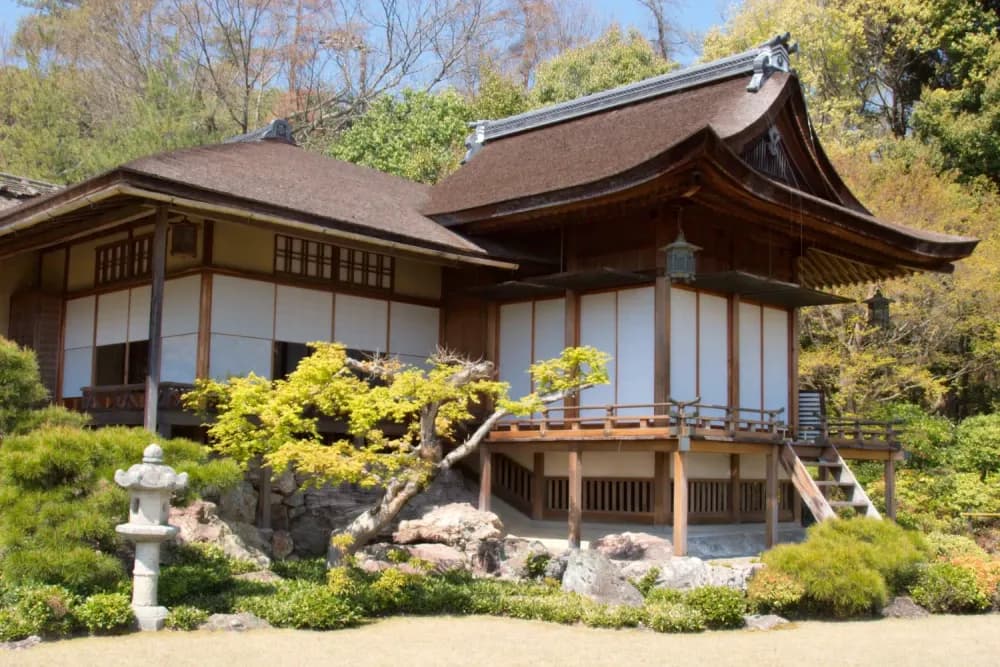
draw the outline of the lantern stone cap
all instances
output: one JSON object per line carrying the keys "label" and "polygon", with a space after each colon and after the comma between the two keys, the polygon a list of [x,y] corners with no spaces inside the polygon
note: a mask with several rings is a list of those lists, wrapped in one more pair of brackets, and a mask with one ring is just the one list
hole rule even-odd
{"label": "lantern stone cap", "polygon": [[126,471],[118,469],[113,477],[118,485],[130,490],[157,490],[178,491],[187,487],[188,477],[187,473],[177,473],[173,468],[162,464],[164,454],[162,448],[155,443],[149,445],[144,451],[142,463],[133,465]]}
{"label": "lantern stone cap", "polygon": [[147,538],[139,541],[162,541],[173,537],[179,532],[179,528],[171,525],[157,524],[143,524],[128,523],[116,525],[116,532],[124,536],[134,538]]}

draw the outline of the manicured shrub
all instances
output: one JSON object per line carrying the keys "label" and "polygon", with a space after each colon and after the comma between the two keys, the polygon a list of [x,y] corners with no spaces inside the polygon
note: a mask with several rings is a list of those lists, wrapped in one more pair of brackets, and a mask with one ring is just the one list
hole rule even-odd
{"label": "manicured shrub", "polygon": [[32,408],[36,407],[47,398],[48,393],[41,381],[36,356],[30,348],[22,347],[10,340],[0,336],[0,438],[17,430]]}
{"label": "manicured shrub", "polygon": [[182,605],[171,609],[165,623],[166,627],[175,630],[188,631],[195,630],[208,619],[209,613],[196,607]]}
{"label": "manicured shrub", "polygon": [[647,604],[675,604],[684,601],[684,594],[680,591],[667,588],[655,588],[646,593],[646,600]]}
{"label": "manicured shrub", "polygon": [[691,591],[685,596],[684,601],[688,606],[700,612],[708,629],[718,629],[737,628],[743,626],[743,617],[747,610],[746,598],[742,592],[723,586],[705,586]]}
{"label": "manicured shrub", "polygon": [[526,560],[526,570],[529,577],[533,579],[541,579],[545,577],[546,569],[552,557],[547,553],[530,554]]}
{"label": "manicured shrub", "polygon": [[874,569],[884,578],[890,592],[903,592],[916,578],[922,565],[929,560],[931,552],[929,545],[920,533],[902,528],[890,521],[858,518],[851,520],[823,522],[812,527],[809,533],[809,542],[837,544],[847,544],[856,555],[865,565]]}
{"label": "manicured shrub", "polygon": [[969,569],[950,563],[934,563],[927,567],[911,590],[914,601],[930,611],[938,613],[973,613],[985,611],[990,607],[991,601],[979,588],[975,574]]}
{"label": "manicured shrub", "polygon": [[940,560],[948,560],[958,557],[985,557],[986,553],[974,540],[963,535],[950,534],[937,531],[925,535],[930,547],[932,556]]}
{"label": "manicured shrub", "polygon": [[353,626],[362,623],[362,615],[358,609],[332,592],[328,586],[302,581],[287,581],[278,585],[274,593],[240,598],[236,602],[236,609],[254,614],[277,627],[304,629],[327,630]]}
{"label": "manicured shrub", "polygon": [[783,615],[789,615],[797,610],[805,594],[805,587],[793,576],[770,567],[766,567],[757,571],[749,581],[747,594],[749,606],[756,612]]}
{"label": "manicured shrub", "polygon": [[57,586],[29,586],[5,590],[0,611],[0,641],[14,641],[33,635],[53,637],[63,636],[73,631],[75,624],[74,609],[77,605],[77,598],[67,589]]}
{"label": "manicured shrub", "polygon": [[701,632],[705,630],[707,626],[701,612],[683,603],[668,603],[647,606],[647,624],[654,631],[664,633]]}
{"label": "manicured shrub", "polygon": [[1000,558],[991,557],[985,554],[979,555],[955,556],[948,562],[971,572],[976,580],[977,587],[981,594],[990,601],[990,606],[996,610],[1000,610]]}
{"label": "manicured shrub", "polygon": [[585,599],[575,594],[561,593],[546,596],[528,595],[511,595],[504,598],[502,604],[503,615],[514,618],[545,621],[566,624],[578,623],[583,619],[585,611]]}
{"label": "manicured shrub", "polygon": [[298,560],[278,560],[272,562],[271,569],[277,575],[285,579],[299,579],[319,583],[327,581],[328,573],[327,564],[325,558],[313,558]]}
{"label": "manicured shrub", "polygon": [[76,607],[74,612],[77,619],[89,632],[99,634],[121,632],[131,628],[135,620],[134,614],[128,597],[119,593],[96,594],[89,597],[82,603]]}
{"label": "manicured shrub", "polygon": [[622,605],[606,605],[594,603],[584,605],[582,622],[589,627],[613,628],[636,627],[647,622],[648,616],[645,608]]}
{"label": "manicured shrub", "polygon": [[[232,592],[237,583],[232,576],[259,569],[255,564],[228,558],[218,546],[196,543],[173,548],[170,553],[172,563],[162,568],[159,584],[159,599],[161,604],[170,607],[178,605],[192,604],[195,599]],[[254,582],[244,582],[252,587]]]}

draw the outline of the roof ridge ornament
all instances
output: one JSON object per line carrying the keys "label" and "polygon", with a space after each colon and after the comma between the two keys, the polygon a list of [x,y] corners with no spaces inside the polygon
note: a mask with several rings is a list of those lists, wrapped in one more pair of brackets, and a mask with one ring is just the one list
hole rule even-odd
{"label": "roof ridge ornament", "polygon": [[753,62],[753,76],[747,87],[748,92],[758,92],[769,75],[775,71],[790,72],[790,55],[798,51],[798,43],[789,44],[790,33],[786,32],[782,35],[778,35],[760,46],[758,53]]}
{"label": "roof ridge ornament", "polygon": [[472,158],[481,146],[490,141],[588,115],[601,112],[741,75],[753,75],[747,91],[757,92],[769,74],[775,71],[790,71],[789,55],[797,51],[797,44],[789,45],[790,32],[778,35],[761,45],[740,53],[629,84],[505,118],[470,122],[468,127],[476,129],[466,140],[467,152],[463,162]]}

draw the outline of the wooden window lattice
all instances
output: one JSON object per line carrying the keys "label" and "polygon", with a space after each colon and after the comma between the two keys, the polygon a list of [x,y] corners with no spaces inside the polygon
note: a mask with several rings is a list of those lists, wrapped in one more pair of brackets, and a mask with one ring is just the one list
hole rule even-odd
{"label": "wooden window lattice", "polygon": [[147,234],[103,245],[96,248],[95,277],[95,284],[100,285],[147,277],[151,276],[151,257],[152,235]]}
{"label": "wooden window lattice", "polygon": [[338,283],[384,290],[392,290],[394,262],[392,257],[377,253],[341,247],[301,238],[276,235],[274,263],[276,272],[320,280],[330,280]]}

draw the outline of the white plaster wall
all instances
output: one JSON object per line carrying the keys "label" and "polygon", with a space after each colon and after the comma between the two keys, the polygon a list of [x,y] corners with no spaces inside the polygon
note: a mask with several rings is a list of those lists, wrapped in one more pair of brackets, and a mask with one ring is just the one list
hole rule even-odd
{"label": "white plaster wall", "polygon": [[670,398],[682,401],[690,401],[697,397],[696,377],[698,360],[697,349],[697,293],[689,290],[672,288],[670,298]]}
{"label": "white plaster wall", "polygon": [[[757,305],[741,303],[739,307],[739,345],[740,399],[739,403],[740,407],[760,408],[762,400],[761,389],[761,308]],[[759,418],[758,414],[748,413],[743,416],[751,418]]]}
{"label": "white plaster wall", "polygon": [[[699,294],[699,383],[699,393],[702,403],[707,404],[724,406],[728,404],[728,304],[725,298],[707,294]],[[725,411],[708,409],[704,414],[719,416],[725,415]]]}
{"label": "white plaster wall", "polygon": [[[213,333],[267,339],[271,339],[274,332],[274,306],[275,284],[221,275],[216,275],[213,280],[213,290],[211,328]],[[171,320],[167,314],[165,296],[164,313],[164,323]],[[189,333],[170,331],[170,333]]]}
{"label": "white plaster wall", "polygon": [[64,344],[64,349],[72,349],[93,345],[94,323],[96,299],[94,295],[66,301]]}
{"label": "white plaster wall", "polygon": [[[652,452],[584,452],[582,456],[583,477],[590,477],[652,478],[654,474],[654,456]],[[568,454],[564,452],[545,452],[545,475],[553,477],[568,477]]]}
{"label": "white plaster wall", "polygon": [[498,374],[501,381],[509,383],[511,397],[518,398],[531,392],[531,383],[528,368],[531,362],[532,302],[504,304],[499,308],[499,363]]}
{"label": "white plaster wall", "polygon": [[[744,454],[740,456],[740,473],[741,479],[756,480],[762,480],[766,479],[766,455],[761,454],[753,455]],[[779,479],[784,480],[790,478],[783,468],[779,464],[778,473]]]}
{"label": "white plaster wall", "polygon": [[81,388],[91,384],[93,357],[93,347],[87,346],[65,350],[63,357],[63,377],[62,396],[65,398],[82,396]]}
{"label": "white plaster wall", "polygon": [[97,320],[95,345],[100,346],[125,342],[127,338],[129,318],[129,309],[130,291],[126,289],[99,295],[97,302]]}
{"label": "white plaster wall", "polygon": [[195,333],[177,336],[163,337],[161,368],[161,380],[167,382],[193,383],[196,375],[197,343],[199,336]]}
{"label": "white plaster wall", "polygon": [[[654,328],[654,289],[649,287],[618,291],[617,318],[617,404],[648,404],[654,401],[654,366],[653,362],[655,333]],[[650,414],[650,408],[623,408],[620,414]]]}
{"label": "white plaster wall", "polygon": [[389,352],[410,358],[419,359],[416,363],[421,364],[434,353],[440,337],[439,309],[431,307],[392,301],[390,309],[389,344],[388,348]]}
{"label": "white plaster wall", "polygon": [[542,361],[558,357],[564,348],[565,334],[565,299],[560,299],[539,300],[534,303],[534,320],[533,324],[534,336],[533,362]]}
{"label": "white plaster wall", "polygon": [[765,307],[763,313],[764,346],[763,355],[764,396],[763,401],[764,407],[768,410],[782,408],[786,411],[780,417],[782,421],[788,422],[789,376],[788,370],[789,352],[788,329],[788,311]]}
{"label": "white plaster wall", "polygon": [[[687,457],[687,475],[689,479],[728,479],[730,474],[729,465],[730,461],[729,454],[719,454],[704,452],[688,452]],[[673,477],[673,471],[671,466],[671,477]]]}
{"label": "white plaster wall", "polygon": [[276,340],[299,343],[304,343],[330,340],[332,334],[333,314],[333,295],[329,292],[280,285],[276,286],[274,336]]}
{"label": "white plaster wall", "polygon": [[533,454],[528,452],[512,452],[505,455],[529,470],[533,470],[534,461],[533,460]]}
{"label": "white plaster wall", "polygon": [[[617,300],[615,291],[583,295],[580,299],[580,345],[592,346],[611,355],[607,368],[611,383],[590,388],[581,392],[580,405],[604,406],[615,403],[615,386],[617,374],[616,325]],[[605,414],[603,407],[591,410],[581,410],[581,416],[601,416]]]}
{"label": "white plaster wall", "polygon": [[[151,294],[151,286],[143,286],[130,289],[130,301],[128,325],[128,341],[134,341],[148,340],[149,334],[149,321]],[[164,298],[164,316],[167,316],[166,305],[166,292]],[[161,333],[167,323],[161,322]],[[176,328],[176,324],[171,322],[170,329]],[[196,321],[194,333],[198,330]]]}
{"label": "white plaster wall", "polygon": [[334,306],[334,340],[345,345],[349,348],[383,353],[387,351],[388,315],[388,301],[341,294],[336,294]]}
{"label": "white plaster wall", "polygon": [[246,337],[212,333],[210,343],[210,366],[209,373],[212,378],[218,380],[225,380],[232,376],[244,376],[251,372],[265,378],[271,378],[272,348],[272,339]]}
{"label": "white plaster wall", "polygon": [[[164,294],[162,336],[170,336],[197,333],[199,328],[201,278],[197,274],[177,279],[167,280],[164,285]],[[222,294],[223,298],[237,294],[236,298],[244,300],[261,300],[246,310],[254,329],[259,326],[261,333],[265,328],[265,320],[273,317],[273,285],[256,281],[240,281],[247,284],[238,284],[237,289],[230,289],[228,295],[224,287]],[[229,280],[240,280],[216,275],[213,279],[213,314],[218,293],[215,286],[219,279],[226,278],[223,282],[227,286]],[[148,300],[145,315],[148,331]],[[272,336],[269,328],[266,337]],[[146,338],[145,333],[140,339]],[[215,321],[213,316],[213,331]]]}

